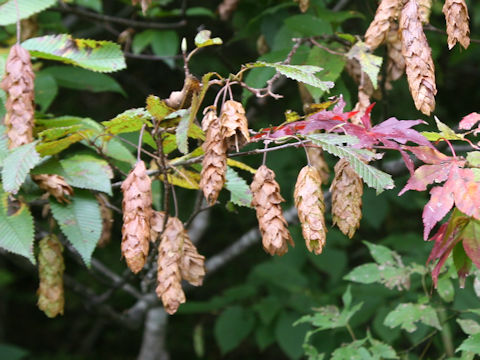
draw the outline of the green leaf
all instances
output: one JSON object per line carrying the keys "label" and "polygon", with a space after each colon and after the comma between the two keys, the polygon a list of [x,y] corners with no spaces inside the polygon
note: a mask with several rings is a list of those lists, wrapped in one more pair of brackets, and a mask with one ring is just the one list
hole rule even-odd
{"label": "green leaf", "polygon": [[78,154],[60,161],[61,165],[65,172],[63,175],[68,184],[75,187],[100,191],[112,195],[110,179],[113,177],[113,173],[107,162],[94,156],[85,154]]}
{"label": "green leaf", "polygon": [[49,60],[55,60],[70,64],[73,64],[89,70],[100,72],[109,72],[118,71],[126,68],[125,60],[121,49],[118,44],[108,41],[101,41],[82,39],[74,39],[71,35],[64,34],[60,35],[50,35],[28,39],[21,44],[25,49],[29,50],[32,56]]}
{"label": "green leaf", "polygon": [[180,114],[181,118],[176,130],[176,141],[178,150],[184,154],[188,154],[188,134],[190,126],[190,110],[186,110],[180,113],[180,109],[179,111],[175,112]]}
{"label": "green leaf", "polygon": [[234,349],[245,339],[252,330],[255,322],[253,314],[249,311],[239,306],[233,306],[226,309],[216,320],[214,330],[214,335],[223,355]]}
{"label": "green leaf", "polygon": [[157,121],[161,121],[168,115],[174,112],[175,110],[167,106],[165,102],[156,96],[152,95],[150,95],[147,99],[147,110],[152,116],[156,118]]}
{"label": "green leaf", "polygon": [[368,264],[363,264],[355,268],[343,278],[347,280],[364,284],[369,284],[381,281],[381,274],[377,264],[373,263],[366,263]]}
{"label": "green leaf", "polygon": [[36,0],[34,1],[28,0],[9,0],[0,5],[0,26],[3,26],[11,24],[15,24],[17,20],[17,9],[16,2],[18,1],[18,9],[19,19],[25,19],[36,13],[40,12],[52,6],[56,3],[56,0]]}
{"label": "green leaf", "polygon": [[[321,67],[325,69],[321,76],[324,81],[329,81],[333,82],[337,81],[343,70],[345,65],[346,61],[345,57],[337,55],[332,54],[318,47],[313,47],[310,52],[306,61],[306,65],[316,65]],[[314,99],[315,102],[319,102],[321,96],[326,92],[323,90],[309,85],[305,85]]]}
{"label": "green leaf", "polygon": [[372,159],[376,156],[368,150],[339,146],[337,146],[328,141],[326,135],[332,135],[330,134],[314,134],[312,135],[306,135],[305,137],[321,147],[326,151],[341,158],[348,160],[350,164],[355,171],[365,182],[369,186],[376,190],[377,194],[381,193],[385,189],[391,189],[395,186],[391,175],[390,175],[364,163],[363,160],[366,157]]}
{"label": "green leaf", "polygon": [[368,46],[362,41],[358,41],[350,50],[346,55],[350,59],[356,59],[360,64],[361,70],[367,74],[372,82],[374,88],[376,89],[378,85],[378,75],[382,62],[382,57],[377,56],[370,53]]}
{"label": "green leaf", "polygon": [[151,30],[146,30],[136,34],[135,35],[132,42],[132,50],[134,54],[139,54],[143,52],[151,43],[153,39],[154,34],[155,34],[154,30],[149,29]]}
{"label": "green leaf", "polygon": [[89,8],[97,12],[102,12],[102,1],[100,0],[75,0],[75,3],[83,7]]}
{"label": "green leaf", "polygon": [[2,359],[15,360],[20,360],[24,359],[29,355],[28,351],[22,348],[9,344],[0,344],[0,358]]}
{"label": "green leaf", "polygon": [[42,112],[45,112],[49,107],[57,95],[58,93],[58,87],[55,78],[48,74],[43,72],[36,73],[35,82],[35,102],[39,105]]}
{"label": "green leaf", "polygon": [[480,333],[480,325],[477,321],[470,319],[456,319],[457,322],[460,326],[463,332],[469,335],[472,335]]}
{"label": "green leaf", "polygon": [[117,81],[112,77],[106,74],[93,72],[85,69],[71,66],[51,66],[41,71],[40,74],[48,74],[53,77],[58,85],[65,88],[95,92],[108,92],[106,91],[116,92],[126,96],[125,92]]}
{"label": "green leaf", "polygon": [[395,264],[396,262],[394,259],[394,252],[388,248],[382,245],[377,245],[366,241],[362,241],[369,249],[371,255],[378,264]]}
{"label": "green leaf", "polygon": [[291,31],[300,33],[304,37],[316,36],[328,34],[332,34],[332,28],[329,22],[314,16],[307,14],[296,15],[287,17],[284,21],[285,24]]}
{"label": "green leaf", "polygon": [[170,56],[173,58],[167,58],[163,60],[170,68],[174,68],[175,62],[173,56],[178,53],[179,45],[179,37],[176,31],[172,30],[154,30],[153,38],[151,43],[154,54],[160,56]]}
{"label": "green leaf", "polygon": [[242,206],[251,207],[252,195],[248,184],[243,178],[239,176],[237,172],[231,168],[232,167],[227,166],[226,178],[225,187],[230,191],[231,195],[230,201],[237,205]]}
{"label": "green leaf", "polygon": [[256,63],[250,65],[252,68],[265,66],[266,67],[272,67],[276,69],[276,71],[289,78],[318,88],[324,91],[327,91],[334,86],[334,83],[330,81],[323,81],[318,78],[315,74],[323,70],[323,69],[317,66],[309,65],[289,65],[278,63],[269,63],[261,61],[257,61]]}
{"label": "green leaf", "polygon": [[436,312],[434,308],[428,305],[422,304],[404,303],[398,305],[394,310],[389,313],[385,319],[384,324],[385,325],[391,328],[400,327],[408,332],[414,332],[417,328],[415,324],[416,322],[420,322],[424,324],[440,330],[442,329]]}
{"label": "green leaf", "polygon": [[369,333],[369,340],[371,345],[369,349],[375,359],[381,360],[382,359],[398,359],[398,357],[395,351],[392,346],[389,345],[372,338],[371,337]]}
{"label": "green leaf", "polygon": [[96,199],[90,192],[83,190],[77,190],[72,198],[71,204],[61,204],[50,198],[50,204],[53,216],[59,225],[62,231],[73,246],[77,250],[87,266],[90,266],[91,256],[96,246],[101,234],[102,228],[102,223],[100,209]]}
{"label": "green leaf", "polygon": [[7,192],[15,194],[19,189],[25,180],[30,170],[41,161],[40,156],[35,149],[36,142],[31,142],[33,143],[26,144],[14,149],[4,160],[2,174],[3,189]]}
{"label": "green leaf", "polygon": [[443,277],[440,277],[437,283],[437,291],[439,295],[444,301],[448,302],[452,302],[454,300],[455,290],[454,292],[454,287],[450,278],[446,276],[441,276]]}
{"label": "green leaf", "polygon": [[253,305],[253,309],[257,312],[259,317],[263,324],[268,325],[271,323],[279,311],[283,308],[277,297],[271,296],[262,298]]}
{"label": "green leaf", "polygon": [[3,191],[0,185],[0,247],[10,252],[27,257],[31,262],[35,264],[35,259],[33,251],[34,233],[34,225],[33,218],[28,207],[25,203],[21,202],[19,207],[13,214],[9,215],[9,202],[8,200],[9,194]]}
{"label": "green leaf", "polygon": [[10,152],[8,148],[8,139],[6,127],[4,125],[0,124],[0,166],[3,166],[4,161]]}
{"label": "green leaf", "polygon": [[195,37],[194,41],[197,48],[200,48],[215,45],[220,45],[223,43],[221,38],[217,37],[212,39],[211,36],[211,31],[207,30],[201,30]]}
{"label": "green leaf", "polygon": [[299,359],[303,353],[302,347],[305,335],[310,328],[309,326],[305,324],[298,326],[293,326],[293,324],[298,317],[298,314],[284,312],[279,316],[275,329],[275,336],[277,343],[283,351],[287,354],[290,359]]}
{"label": "green leaf", "polygon": [[468,337],[467,339],[463,341],[461,345],[456,349],[456,352],[461,351],[472,352],[472,353],[480,355],[480,333],[478,333]]}
{"label": "green leaf", "polygon": [[135,132],[140,130],[144,124],[149,126],[153,126],[151,122],[150,123],[151,114],[143,108],[138,108],[136,109],[130,109],[118,115],[113,119],[108,121],[104,121],[101,123],[105,128],[104,132],[107,134],[111,134],[115,135],[117,134],[124,133]]}

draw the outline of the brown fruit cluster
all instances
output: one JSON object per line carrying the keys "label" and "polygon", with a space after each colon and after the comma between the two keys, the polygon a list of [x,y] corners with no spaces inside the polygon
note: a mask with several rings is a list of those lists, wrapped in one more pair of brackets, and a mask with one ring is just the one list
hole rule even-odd
{"label": "brown fruit cluster", "polygon": [[330,174],[330,170],[327,163],[324,158],[322,148],[318,147],[306,147],[308,158],[311,165],[319,172],[322,183],[327,183],[329,179]]}
{"label": "brown fruit cluster", "polygon": [[330,188],[332,195],[332,217],[333,221],[343,233],[351,239],[359,227],[362,214],[362,206],[363,184],[362,180],[345,159],[340,159],[335,166],[335,176]]}
{"label": "brown fruit cluster", "polygon": [[[157,284],[156,292],[158,296],[162,300],[165,310],[170,314],[175,313],[180,305],[186,301],[185,295],[182,288],[181,283],[182,278],[195,286],[201,285],[205,276],[204,257],[198,254],[197,249],[190,240],[188,234],[184,228],[182,223],[177,217],[169,217],[165,229],[162,233],[158,250],[158,255]],[[159,213],[156,222],[155,231],[162,230],[163,226],[164,214]]]}
{"label": "brown fruit cluster", "polygon": [[402,4],[402,0],[382,0],[379,5],[376,12],[374,19],[369,26],[365,34],[365,42],[368,47],[372,50],[374,50],[385,41],[389,30],[397,18],[399,14]]}
{"label": "brown fruit cluster", "polygon": [[426,39],[418,13],[418,8],[415,0],[409,0],[402,10],[399,23],[402,36],[402,53],[405,60],[407,77],[410,91],[414,100],[416,108],[426,115],[429,115],[435,109],[435,96],[437,92],[435,81],[434,65],[431,55],[431,49]]}
{"label": "brown fruit cluster", "polygon": [[46,191],[48,194],[53,196],[58,202],[63,203],[69,203],[70,201],[68,197],[73,195],[73,191],[72,187],[68,184],[62,176],[54,174],[41,174],[37,175],[32,175],[32,178],[42,190]]}
{"label": "brown fruit cluster", "polygon": [[419,13],[420,21],[421,19],[422,24],[428,24],[429,22],[431,12],[432,2],[434,0],[417,0],[418,9]]}
{"label": "brown fruit cluster", "polygon": [[468,8],[464,0],[446,0],[443,9],[446,20],[448,39],[448,48],[452,49],[458,41],[466,50],[470,43],[470,37]]}
{"label": "brown fruit cluster", "polygon": [[221,116],[221,129],[222,135],[228,149],[236,149],[236,151],[250,141],[250,138],[248,128],[248,123],[243,106],[239,102],[232,100],[228,100],[223,104]]}
{"label": "brown fruit cluster", "polygon": [[303,236],[305,240],[308,250],[317,254],[321,254],[326,241],[326,233],[327,233],[324,216],[325,206],[323,194],[321,187],[322,180],[320,174],[317,169],[311,166],[307,165],[299,173],[295,187],[294,194],[295,205],[298,211],[298,216],[301,223]]}
{"label": "brown fruit cluster", "polygon": [[291,246],[295,246],[288,230],[287,223],[282,212],[281,204],[284,200],[280,193],[280,189],[279,185],[275,180],[275,173],[263,164],[257,171],[252,182],[250,187],[253,195],[252,204],[255,208],[261,234],[263,247],[265,251],[272,255],[284,255],[288,250],[288,242]]}
{"label": "brown fruit cluster", "polygon": [[389,30],[386,38],[387,54],[387,66],[385,86],[388,91],[392,89],[391,83],[401,77],[405,71],[405,62],[404,58],[402,54],[402,44],[398,24],[394,23]]}
{"label": "brown fruit cluster", "polygon": [[52,318],[64,313],[64,296],[63,275],[65,268],[63,256],[63,246],[54,234],[44,237],[39,243],[39,249],[40,251],[38,256],[39,276],[38,301],[37,305],[48,317]]}
{"label": "brown fruit cluster", "polygon": [[121,185],[123,196],[122,206],[123,210],[122,244],[121,247],[123,256],[124,256],[128,266],[134,273],[138,273],[144,266],[149,249],[150,231],[150,219],[152,215],[152,204],[151,181],[146,172],[145,162],[139,161]]}
{"label": "brown fruit cluster", "polygon": [[8,57],[5,70],[5,75],[0,85],[3,90],[7,93],[6,111],[7,111],[4,122],[7,127],[7,133],[9,140],[9,148],[15,148],[33,141],[34,111],[34,73],[32,69],[29,52],[23,48],[19,44],[15,44],[11,49]]}
{"label": "brown fruit cluster", "polygon": [[97,194],[96,197],[98,202],[100,206],[100,210],[102,219],[102,230],[100,238],[97,245],[99,247],[105,247],[110,242],[112,233],[113,221],[113,213],[111,209],[108,205],[108,202],[104,194]]}
{"label": "brown fruit cluster", "polygon": [[202,146],[204,151],[205,155],[202,161],[201,179],[199,185],[202,190],[207,201],[210,205],[214,205],[225,182],[225,175],[227,167],[227,147],[222,136],[220,123],[216,115],[216,109],[212,108],[207,111],[202,122],[202,126],[206,133],[206,139]]}

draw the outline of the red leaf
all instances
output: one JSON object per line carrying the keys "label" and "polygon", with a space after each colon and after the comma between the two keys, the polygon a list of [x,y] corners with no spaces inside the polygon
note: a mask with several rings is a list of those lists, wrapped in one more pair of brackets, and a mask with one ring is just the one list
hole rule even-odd
{"label": "red leaf", "polygon": [[467,255],[478,268],[480,268],[480,222],[477,220],[471,220],[465,227],[461,233],[460,237],[463,242],[463,246],[465,251]]}
{"label": "red leaf", "polygon": [[415,147],[411,146],[404,146],[404,150],[405,149],[411,152],[420,160],[425,163],[432,164],[439,164],[447,161],[451,161],[455,159],[446,155],[445,155],[434,148],[435,147],[419,146]]}
{"label": "red leaf", "polygon": [[469,130],[478,122],[480,121],[480,114],[475,112],[471,113],[472,114],[467,115],[460,121],[459,126],[460,129]]}
{"label": "red leaf", "polygon": [[422,215],[423,220],[424,224],[424,240],[428,239],[430,232],[435,225],[439,221],[450,211],[454,204],[454,198],[451,189],[446,186],[439,187],[435,187],[430,191],[431,197],[429,201],[425,206]]}

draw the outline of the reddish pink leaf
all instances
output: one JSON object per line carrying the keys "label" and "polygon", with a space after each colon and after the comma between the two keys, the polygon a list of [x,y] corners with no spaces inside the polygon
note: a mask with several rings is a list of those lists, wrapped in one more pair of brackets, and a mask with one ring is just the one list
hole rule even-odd
{"label": "reddish pink leaf", "polygon": [[420,160],[425,163],[432,164],[438,164],[446,162],[455,160],[454,158],[449,156],[445,155],[432,147],[422,146],[415,146],[417,147],[409,146],[404,146],[404,150],[405,149],[411,152]]}
{"label": "reddish pink leaf", "polygon": [[460,129],[469,130],[478,122],[480,121],[480,114],[475,112],[472,113],[466,116],[460,121],[459,126]]}
{"label": "reddish pink leaf", "polygon": [[425,206],[422,215],[423,220],[424,224],[424,240],[428,239],[430,232],[435,225],[450,211],[454,204],[454,199],[452,189],[447,186],[448,182],[442,187],[436,187],[432,188],[430,192],[431,196],[429,202]]}
{"label": "reddish pink leaf", "polygon": [[463,230],[460,236],[463,241],[463,246],[465,251],[467,255],[478,268],[480,268],[480,222],[476,220],[471,220],[468,224]]}

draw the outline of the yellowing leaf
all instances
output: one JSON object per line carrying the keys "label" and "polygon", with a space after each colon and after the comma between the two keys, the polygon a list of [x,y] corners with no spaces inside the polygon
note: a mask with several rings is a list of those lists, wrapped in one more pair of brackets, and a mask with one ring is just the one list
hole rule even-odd
{"label": "yellowing leaf", "polygon": [[255,174],[257,170],[253,168],[246,164],[242,163],[242,162],[231,159],[227,159],[227,165],[241,169],[249,172],[253,174]]}

